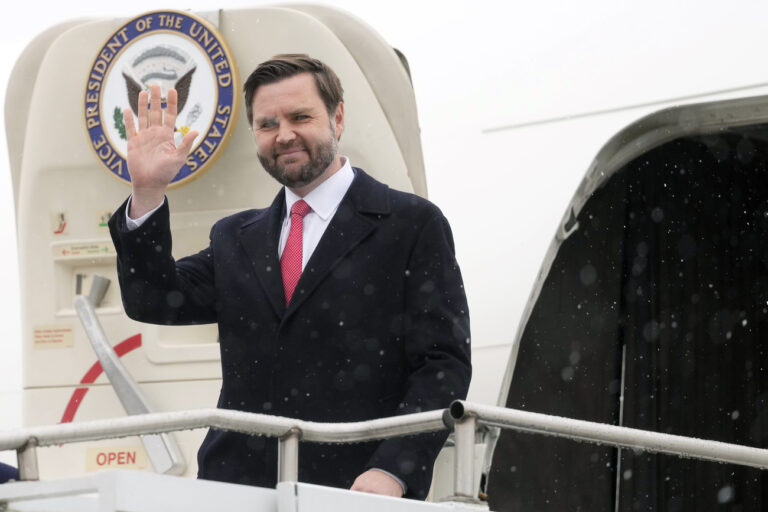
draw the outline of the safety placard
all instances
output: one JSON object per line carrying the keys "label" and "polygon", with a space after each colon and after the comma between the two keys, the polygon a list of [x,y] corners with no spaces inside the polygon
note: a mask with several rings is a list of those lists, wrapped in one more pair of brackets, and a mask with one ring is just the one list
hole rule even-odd
{"label": "safety placard", "polygon": [[53,246],[53,256],[58,259],[67,258],[79,258],[85,256],[96,256],[115,255],[114,246],[108,241],[103,242],[80,243],[66,244],[58,244]]}
{"label": "safety placard", "polygon": [[148,459],[145,450],[139,444],[134,446],[122,446],[100,447],[88,448],[86,451],[86,471],[92,472],[104,469],[145,469],[148,465]]}
{"label": "safety placard", "polygon": [[34,348],[39,349],[68,348],[74,346],[74,327],[70,324],[47,324],[43,325],[39,325],[34,328],[33,338]]}
{"label": "safety placard", "polygon": [[50,212],[50,220],[51,230],[54,235],[61,235],[69,233],[69,225],[66,212]]}
{"label": "safety placard", "polygon": [[112,216],[113,212],[111,211],[103,211],[99,213],[98,218],[99,222],[98,223],[99,228],[108,229],[108,222],[109,220]]}

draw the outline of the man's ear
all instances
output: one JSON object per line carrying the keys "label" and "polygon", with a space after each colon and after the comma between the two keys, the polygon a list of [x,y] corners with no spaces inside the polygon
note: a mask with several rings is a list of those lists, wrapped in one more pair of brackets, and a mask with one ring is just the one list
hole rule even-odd
{"label": "man's ear", "polygon": [[337,140],[340,140],[341,135],[344,129],[344,106],[343,102],[340,102],[336,109],[334,115],[334,119],[335,135]]}

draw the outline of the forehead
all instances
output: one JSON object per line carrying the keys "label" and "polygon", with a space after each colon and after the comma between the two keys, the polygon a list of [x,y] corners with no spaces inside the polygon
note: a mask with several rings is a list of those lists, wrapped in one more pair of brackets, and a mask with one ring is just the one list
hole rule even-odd
{"label": "forehead", "polygon": [[266,115],[273,115],[281,111],[299,108],[309,108],[322,107],[323,103],[318,91],[314,76],[309,73],[302,73],[273,83],[260,86],[255,92],[252,103],[254,117]]}

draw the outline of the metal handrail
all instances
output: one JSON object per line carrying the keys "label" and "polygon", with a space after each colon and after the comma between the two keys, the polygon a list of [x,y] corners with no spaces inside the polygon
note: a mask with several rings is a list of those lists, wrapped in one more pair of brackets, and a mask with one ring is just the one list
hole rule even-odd
{"label": "metal handrail", "polygon": [[113,419],[28,428],[0,433],[0,451],[17,450],[22,479],[37,479],[35,447],[128,436],[160,433],[199,428],[211,428],[279,438],[278,481],[298,481],[298,441],[344,444],[444,430],[449,423],[455,429],[454,494],[450,499],[457,501],[476,501],[474,470],[475,433],[478,428],[492,427],[530,432],[631,449],[768,469],[768,449],[757,448],[667,434],[460,401],[455,401],[448,410],[439,410],[351,423],[319,423],[276,416],[219,409],[207,409],[139,415]]}
{"label": "metal handrail", "polygon": [[447,428],[443,421],[444,411],[438,410],[350,423],[320,423],[278,416],[221,409],[196,409],[192,410],[137,415],[108,419],[25,428],[13,431],[0,432],[0,450],[16,450],[23,447],[29,439],[35,438],[40,447],[69,443],[202,428],[211,428],[281,438],[294,430],[300,432],[301,441],[344,444],[443,430]]}
{"label": "metal handrail", "polygon": [[17,450],[20,476],[24,480],[38,480],[36,449],[38,447],[139,435],[153,434],[200,428],[212,428],[255,435],[262,435],[279,438],[279,481],[298,481],[298,441],[344,444],[443,430],[447,428],[443,418],[447,411],[438,410],[350,423],[319,423],[277,416],[220,409],[200,409],[194,410],[136,415],[119,418],[25,428],[14,431],[0,432],[0,451]]}
{"label": "metal handrail", "polygon": [[[454,492],[456,496],[474,500],[474,463],[466,453],[474,438],[474,432],[477,426],[494,427],[547,435],[648,452],[669,454],[689,458],[748,466],[768,470],[768,449],[758,448],[637,429],[575,419],[459,401],[455,401],[450,408],[451,417],[456,421],[455,436],[456,447]],[[463,423],[469,424],[472,428],[458,428]],[[459,451],[460,446],[466,447]]]}

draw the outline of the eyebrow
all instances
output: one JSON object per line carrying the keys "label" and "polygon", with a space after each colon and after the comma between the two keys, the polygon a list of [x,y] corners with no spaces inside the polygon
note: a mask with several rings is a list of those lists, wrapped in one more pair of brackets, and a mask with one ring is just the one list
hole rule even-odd
{"label": "eyebrow", "polygon": [[[300,107],[287,113],[287,116],[290,117],[303,114],[313,114],[315,109],[312,107]],[[253,118],[255,124],[262,124],[266,122],[277,122],[277,116],[257,116]]]}
{"label": "eyebrow", "polygon": [[257,116],[259,117],[254,117],[254,123],[257,124],[263,124],[264,122],[271,121],[275,121],[278,119],[274,116]]}
{"label": "eyebrow", "polygon": [[300,107],[288,113],[289,116],[293,116],[303,114],[311,113],[315,110],[314,109],[310,107]]}

